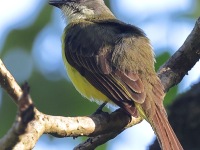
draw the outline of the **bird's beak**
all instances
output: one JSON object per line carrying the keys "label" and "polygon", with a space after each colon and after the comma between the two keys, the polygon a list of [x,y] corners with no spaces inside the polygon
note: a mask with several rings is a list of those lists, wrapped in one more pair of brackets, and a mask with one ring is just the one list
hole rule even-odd
{"label": "bird's beak", "polygon": [[49,3],[49,4],[59,8],[67,1],[65,0],[50,0]]}

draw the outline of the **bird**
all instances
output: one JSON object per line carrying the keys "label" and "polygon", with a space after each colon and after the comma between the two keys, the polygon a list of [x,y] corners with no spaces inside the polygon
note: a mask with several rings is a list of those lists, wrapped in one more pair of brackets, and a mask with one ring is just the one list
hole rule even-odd
{"label": "bird", "polygon": [[150,124],[156,135],[162,150],[183,150],[183,149],[170,124],[167,118],[167,114],[163,104],[163,100],[165,95],[164,88],[154,69],[155,57],[150,41],[145,34],[143,30],[133,25],[125,23],[117,19],[107,6],[105,4],[103,0],[50,0],[49,4],[61,9],[64,19],[66,19],[68,23],[64,30],[62,37],[62,53],[63,59],[68,75],[77,91],[84,97],[89,100],[99,103],[108,103],[117,105],[130,115],[135,117],[140,116],[146,120]]}

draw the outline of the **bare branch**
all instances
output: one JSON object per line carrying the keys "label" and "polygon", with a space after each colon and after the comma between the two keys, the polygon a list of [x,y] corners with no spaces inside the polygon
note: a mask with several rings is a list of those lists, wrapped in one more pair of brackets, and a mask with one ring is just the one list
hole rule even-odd
{"label": "bare branch", "polygon": [[[27,136],[23,140],[22,136],[23,137],[22,135],[27,132],[27,127],[29,122],[34,119],[35,115],[34,108],[32,101],[29,95],[29,88],[27,84],[24,84],[23,89],[23,93],[21,97],[19,98],[18,105],[19,106],[18,113],[16,117],[16,119],[12,127],[8,132],[0,141],[0,150],[11,149],[17,150],[20,149],[30,149],[30,146],[33,140],[27,142],[27,140],[30,138]],[[9,79],[13,79],[13,77],[11,75]],[[17,83],[13,83],[9,85],[16,84]],[[9,81],[7,82],[11,83],[11,81]],[[16,144],[17,143],[19,144]]]}
{"label": "bare branch", "polygon": [[[47,133],[45,134],[50,134],[57,137],[66,137],[89,136],[97,136],[100,134],[105,134],[112,131],[124,130],[126,126],[130,126],[138,123],[143,119],[139,118],[132,118],[132,122],[130,116],[125,113],[122,109],[117,110],[110,114],[106,113],[96,114],[89,117],[70,117],[52,116],[44,114],[40,112],[35,108],[29,95],[29,88],[26,83],[22,88],[23,92],[16,82],[13,77],[8,71],[5,67],[1,60],[0,70],[1,78],[0,82],[2,86],[13,98],[17,98],[13,101],[15,101],[18,107],[18,113],[16,117],[16,121],[14,122],[12,127],[4,137],[0,141],[0,150],[9,149],[17,150],[20,149],[32,149],[42,134]],[[14,89],[18,88],[18,90]],[[117,131],[115,134],[117,135]]]}
{"label": "bare branch", "polygon": [[[132,117],[131,119],[131,123],[130,121],[127,126],[117,127],[118,128],[114,127],[117,129],[113,129],[109,131],[106,132],[108,133],[101,133],[98,135],[94,137],[89,138],[84,142],[75,147],[74,150],[93,150],[99,146],[114,138],[126,129],[139,123],[143,120],[141,117],[136,118]],[[114,120],[113,122],[110,122],[116,126],[116,124]],[[127,116],[127,114],[123,114],[125,115],[121,117],[124,118],[124,116]],[[120,111],[120,110],[121,109],[117,110]]]}
{"label": "bare branch", "polygon": [[14,78],[6,68],[3,63],[1,59],[0,60],[0,84],[12,98],[15,103],[17,104],[18,102],[18,100],[22,94],[22,91],[20,87],[17,83]]}
{"label": "bare branch", "polygon": [[110,132],[110,131],[114,132],[116,130],[115,135],[117,135],[119,130],[123,131],[127,124],[130,126],[141,121],[141,118],[133,120],[135,121],[130,122],[130,117],[124,111],[120,109],[110,114],[106,113],[96,114],[89,117],[70,117],[52,116],[44,114],[40,112],[32,106],[31,99],[29,95],[23,94],[22,99],[20,99],[20,110],[24,110],[19,112],[15,122],[12,127],[9,131],[0,141],[0,146],[1,144],[0,150],[9,149],[17,150],[20,149],[32,149],[42,134],[47,133],[45,134],[50,134],[57,137],[66,137],[89,136],[97,136],[100,134],[105,134]]}
{"label": "bare branch", "polygon": [[168,91],[173,86],[178,84],[188,72],[196,63],[200,58],[200,18],[198,18],[194,28],[184,43],[174,55],[162,66],[158,72],[158,74],[161,80],[163,85],[164,85],[165,91]]}

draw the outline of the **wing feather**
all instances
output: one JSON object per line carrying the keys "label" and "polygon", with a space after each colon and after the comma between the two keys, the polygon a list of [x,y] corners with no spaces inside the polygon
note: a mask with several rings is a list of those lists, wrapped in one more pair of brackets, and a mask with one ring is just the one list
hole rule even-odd
{"label": "wing feather", "polygon": [[[111,100],[118,105],[124,108],[128,111],[134,105],[134,101],[138,103],[143,103],[145,99],[146,95],[142,81],[137,73],[138,72],[137,68],[133,68],[130,70],[124,66],[125,70],[112,62],[112,58],[116,53],[114,55],[115,47],[121,38],[129,38],[137,36],[141,36],[144,37],[144,35],[138,31],[136,36],[134,27],[134,32],[126,31],[125,27],[127,27],[126,24],[114,23],[115,27],[111,26],[108,24],[103,24],[101,23],[98,27],[90,22],[88,25],[80,26],[82,25],[72,25],[66,30],[65,45],[65,56],[70,64],[75,68],[92,84],[99,90],[103,93]],[[132,51],[132,44],[134,44],[133,40],[126,40],[131,42],[129,43],[124,43],[129,50]],[[119,47],[124,47],[121,45],[117,47],[117,51],[120,51]],[[134,60],[127,63],[135,63]],[[129,32],[125,36],[124,32]],[[131,29],[130,24],[127,28]],[[87,36],[84,34],[87,33]]]}

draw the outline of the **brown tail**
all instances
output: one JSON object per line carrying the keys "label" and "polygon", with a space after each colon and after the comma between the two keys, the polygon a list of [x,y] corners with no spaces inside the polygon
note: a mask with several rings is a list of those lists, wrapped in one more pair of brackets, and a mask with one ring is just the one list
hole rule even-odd
{"label": "brown tail", "polygon": [[156,106],[156,110],[154,116],[152,117],[151,124],[156,134],[161,147],[162,147],[162,150],[183,150],[182,146],[181,145],[172,128],[169,123],[167,118],[165,114]]}

